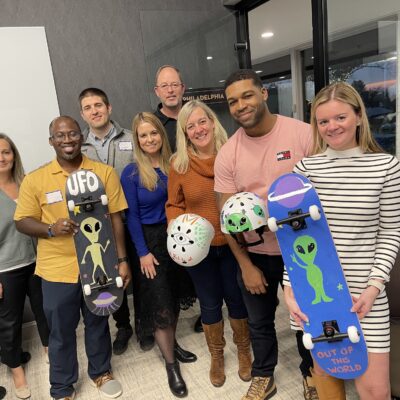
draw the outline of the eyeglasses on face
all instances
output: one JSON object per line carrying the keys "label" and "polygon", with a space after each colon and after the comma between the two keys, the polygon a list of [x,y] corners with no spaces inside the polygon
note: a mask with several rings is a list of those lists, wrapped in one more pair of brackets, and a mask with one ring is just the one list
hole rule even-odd
{"label": "eyeglasses on face", "polygon": [[168,90],[168,88],[175,90],[182,86],[182,83],[174,82],[173,82],[169,84],[167,83],[162,83],[156,87],[161,89],[162,90]]}
{"label": "eyeglasses on face", "polygon": [[75,131],[71,131],[69,132],[56,132],[50,137],[54,140],[60,142],[68,138],[72,140],[76,140],[81,136],[81,132]]}

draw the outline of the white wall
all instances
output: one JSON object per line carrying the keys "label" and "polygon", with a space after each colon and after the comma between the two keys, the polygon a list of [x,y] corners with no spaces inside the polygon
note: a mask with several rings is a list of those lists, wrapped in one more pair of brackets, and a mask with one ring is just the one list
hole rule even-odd
{"label": "white wall", "polygon": [[0,28],[0,51],[1,55],[0,70],[0,131],[9,135],[16,144],[20,152],[24,167],[27,173],[54,158],[55,154],[48,142],[48,126],[51,120],[60,114],[44,27],[19,27],[17,28]]}

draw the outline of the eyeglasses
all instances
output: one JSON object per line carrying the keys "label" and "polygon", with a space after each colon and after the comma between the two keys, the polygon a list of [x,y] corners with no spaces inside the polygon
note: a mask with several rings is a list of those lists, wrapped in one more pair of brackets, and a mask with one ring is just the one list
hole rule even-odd
{"label": "eyeglasses", "polygon": [[58,142],[60,142],[68,138],[72,140],[76,140],[81,136],[81,132],[75,131],[72,131],[68,132],[64,132],[66,133],[61,132],[57,132],[52,135],[51,136],[52,139]]}
{"label": "eyeglasses", "polygon": [[183,85],[182,83],[174,82],[169,84],[167,83],[162,83],[155,87],[159,88],[164,91],[169,89],[170,88],[174,90],[175,90],[182,86]]}

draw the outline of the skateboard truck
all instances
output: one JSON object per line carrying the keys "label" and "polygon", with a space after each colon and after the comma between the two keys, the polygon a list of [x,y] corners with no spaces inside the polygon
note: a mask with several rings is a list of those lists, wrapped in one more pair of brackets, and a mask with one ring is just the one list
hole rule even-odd
{"label": "skateboard truck", "polygon": [[[101,278],[97,278],[97,282],[94,284],[85,284],[83,287],[84,292],[86,296],[90,296],[93,290],[102,290],[113,284],[112,280],[108,280],[108,279],[105,275]],[[122,288],[123,286],[123,282],[122,278],[119,276],[115,278],[115,283],[118,288]]]}
{"label": "skateboard truck", "polygon": [[304,214],[301,209],[296,210],[288,213],[288,218],[277,220],[273,217],[269,218],[267,222],[269,230],[272,232],[276,232],[280,225],[286,224],[292,227],[293,230],[296,231],[307,228],[306,218],[310,217],[313,220],[319,220],[321,217],[320,211],[316,205],[311,205],[308,212]]}
{"label": "skateboard truck", "polygon": [[100,199],[94,200],[93,200],[92,196],[86,197],[88,198],[82,197],[82,202],[75,203],[74,200],[69,200],[67,203],[69,211],[73,212],[75,208],[76,207],[80,207],[82,206],[85,212],[90,212],[94,210],[94,205],[101,202],[105,207],[108,203],[108,200],[107,195],[102,195],[101,194]]}
{"label": "skateboard truck", "polygon": [[360,334],[355,326],[349,326],[347,329],[347,333],[341,333],[338,324],[336,320],[329,321],[325,321],[322,323],[323,327],[323,334],[317,337],[313,338],[310,333],[304,333],[303,338],[303,343],[306,349],[311,350],[314,348],[314,343],[321,342],[331,342],[340,341],[344,339],[349,338],[350,342],[354,343],[358,343],[360,340]]}

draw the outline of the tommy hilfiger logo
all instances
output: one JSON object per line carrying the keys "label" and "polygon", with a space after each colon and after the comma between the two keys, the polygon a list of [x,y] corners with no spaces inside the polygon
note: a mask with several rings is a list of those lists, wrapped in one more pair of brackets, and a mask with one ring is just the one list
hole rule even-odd
{"label": "tommy hilfiger logo", "polygon": [[282,151],[278,153],[277,154],[277,161],[279,161],[291,159],[291,155],[290,150],[285,150],[287,151]]}

